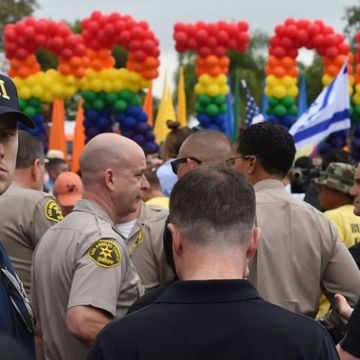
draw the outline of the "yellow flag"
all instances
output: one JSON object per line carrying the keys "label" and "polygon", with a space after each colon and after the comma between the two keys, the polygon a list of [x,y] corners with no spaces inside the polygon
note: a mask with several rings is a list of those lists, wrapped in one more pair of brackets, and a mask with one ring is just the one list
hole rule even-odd
{"label": "yellow flag", "polygon": [[167,128],[166,123],[167,120],[176,120],[176,116],[171,93],[170,88],[167,83],[167,72],[165,75],[163,91],[159,106],[158,112],[156,118],[154,129],[154,133],[157,144],[165,140],[166,136],[170,130]]}
{"label": "yellow flag", "polygon": [[178,105],[177,109],[178,113],[178,120],[182,127],[186,125],[187,121],[186,110],[186,101],[185,92],[184,73],[183,66],[180,66],[179,72],[178,89]]}

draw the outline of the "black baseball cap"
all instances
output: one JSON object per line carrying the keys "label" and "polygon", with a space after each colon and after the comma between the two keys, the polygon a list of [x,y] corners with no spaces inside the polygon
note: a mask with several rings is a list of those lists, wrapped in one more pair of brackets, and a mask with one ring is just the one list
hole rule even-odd
{"label": "black baseball cap", "polygon": [[12,80],[8,77],[0,73],[0,120],[2,115],[14,115],[19,122],[30,128],[35,128],[34,124],[30,117],[29,117],[19,110],[19,104],[17,91],[15,85]]}

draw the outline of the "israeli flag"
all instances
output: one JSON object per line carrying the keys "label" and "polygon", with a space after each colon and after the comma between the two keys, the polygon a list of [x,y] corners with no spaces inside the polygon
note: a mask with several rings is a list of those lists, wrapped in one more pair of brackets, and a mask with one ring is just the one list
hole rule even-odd
{"label": "israeli flag", "polygon": [[297,152],[312,145],[316,145],[329,135],[334,132],[342,130],[349,129],[351,125],[350,114],[349,89],[347,63],[346,59],[344,64],[334,81],[332,81],[328,87],[324,88],[318,97],[313,103],[307,112],[300,116],[289,131],[293,136]]}

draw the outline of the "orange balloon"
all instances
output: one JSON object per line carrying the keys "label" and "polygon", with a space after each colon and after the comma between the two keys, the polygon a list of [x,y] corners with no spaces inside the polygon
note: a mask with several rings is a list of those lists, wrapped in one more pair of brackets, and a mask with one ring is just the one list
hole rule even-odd
{"label": "orange balloon", "polygon": [[80,57],[76,56],[73,56],[69,61],[70,66],[73,67],[77,67],[81,66],[82,62]]}
{"label": "orange balloon", "polygon": [[284,67],[280,66],[278,66],[274,68],[273,73],[275,76],[280,78],[286,75],[286,71],[285,71]]}
{"label": "orange balloon", "polygon": [[217,66],[216,66],[212,67],[212,68],[208,70],[209,75],[211,75],[213,77],[218,77],[216,76],[220,75],[220,68]]}
{"label": "orange balloon", "polygon": [[72,72],[71,66],[67,63],[63,62],[58,65],[58,66],[59,71],[64,75],[70,75]]}
{"label": "orange balloon", "polygon": [[85,69],[82,67],[78,67],[80,68],[75,69],[73,73],[73,75],[77,78],[81,78],[85,76]]}
{"label": "orange balloon", "polygon": [[219,61],[218,57],[217,57],[214,55],[210,55],[206,58],[205,62],[206,64],[206,66],[212,67],[217,65]]}
{"label": "orange balloon", "polygon": [[291,76],[292,77],[297,77],[298,75],[298,69],[296,67],[292,67],[294,68],[289,69],[287,73],[287,75]]}
{"label": "orange balloon", "polygon": [[296,62],[295,60],[288,56],[287,56],[283,58],[282,58],[280,62],[281,62],[282,66],[288,69],[294,66],[296,66]]}
{"label": "orange balloon", "polygon": [[224,57],[219,58],[219,62],[218,62],[220,66],[227,67],[228,67],[230,63],[230,59],[226,56],[222,56]]}
{"label": "orange balloon", "polygon": [[333,77],[335,77],[339,71],[339,68],[335,65],[331,64],[331,65],[326,66],[324,70],[325,73]]}
{"label": "orange balloon", "polygon": [[279,62],[278,59],[279,58],[275,58],[277,57],[270,55],[272,56],[269,56],[267,64],[271,66],[272,67],[273,67],[277,66]]}
{"label": "orange balloon", "polygon": [[29,76],[29,71],[28,67],[24,66],[22,66],[18,71],[18,76],[23,77],[21,78],[25,78]]}
{"label": "orange balloon", "polygon": [[197,57],[195,62],[197,66],[201,66],[205,65],[205,60],[206,62],[205,58],[199,56]]}
{"label": "orange balloon", "polygon": [[[355,83],[360,83],[360,73],[356,73],[355,78]],[[10,73],[9,71],[9,74],[11,77]]]}

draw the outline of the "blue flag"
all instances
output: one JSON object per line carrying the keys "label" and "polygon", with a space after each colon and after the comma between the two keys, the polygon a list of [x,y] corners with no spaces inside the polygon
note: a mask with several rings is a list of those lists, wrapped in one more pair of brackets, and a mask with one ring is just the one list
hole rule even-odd
{"label": "blue flag", "polygon": [[307,101],[307,97],[306,84],[305,75],[303,74],[301,75],[300,94],[298,100],[298,117],[299,117],[308,110]]}
{"label": "blue flag", "polygon": [[225,132],[227,136],[231,139],[232,138],[233,130],[233,119],[232,100],[231,81],[231,76],[228,72],[227,79],[229,90],[229,92],[226,99],[227,109],[225,121]]}
{"label": "blue flag", "polygon": [[261,112],[259,107],[250,92],[244,79],[243,81],[242,79],[241,83],[246,92],[246,126],[247,128],[251,126],[252,124],[264,121],[264,118]]}

